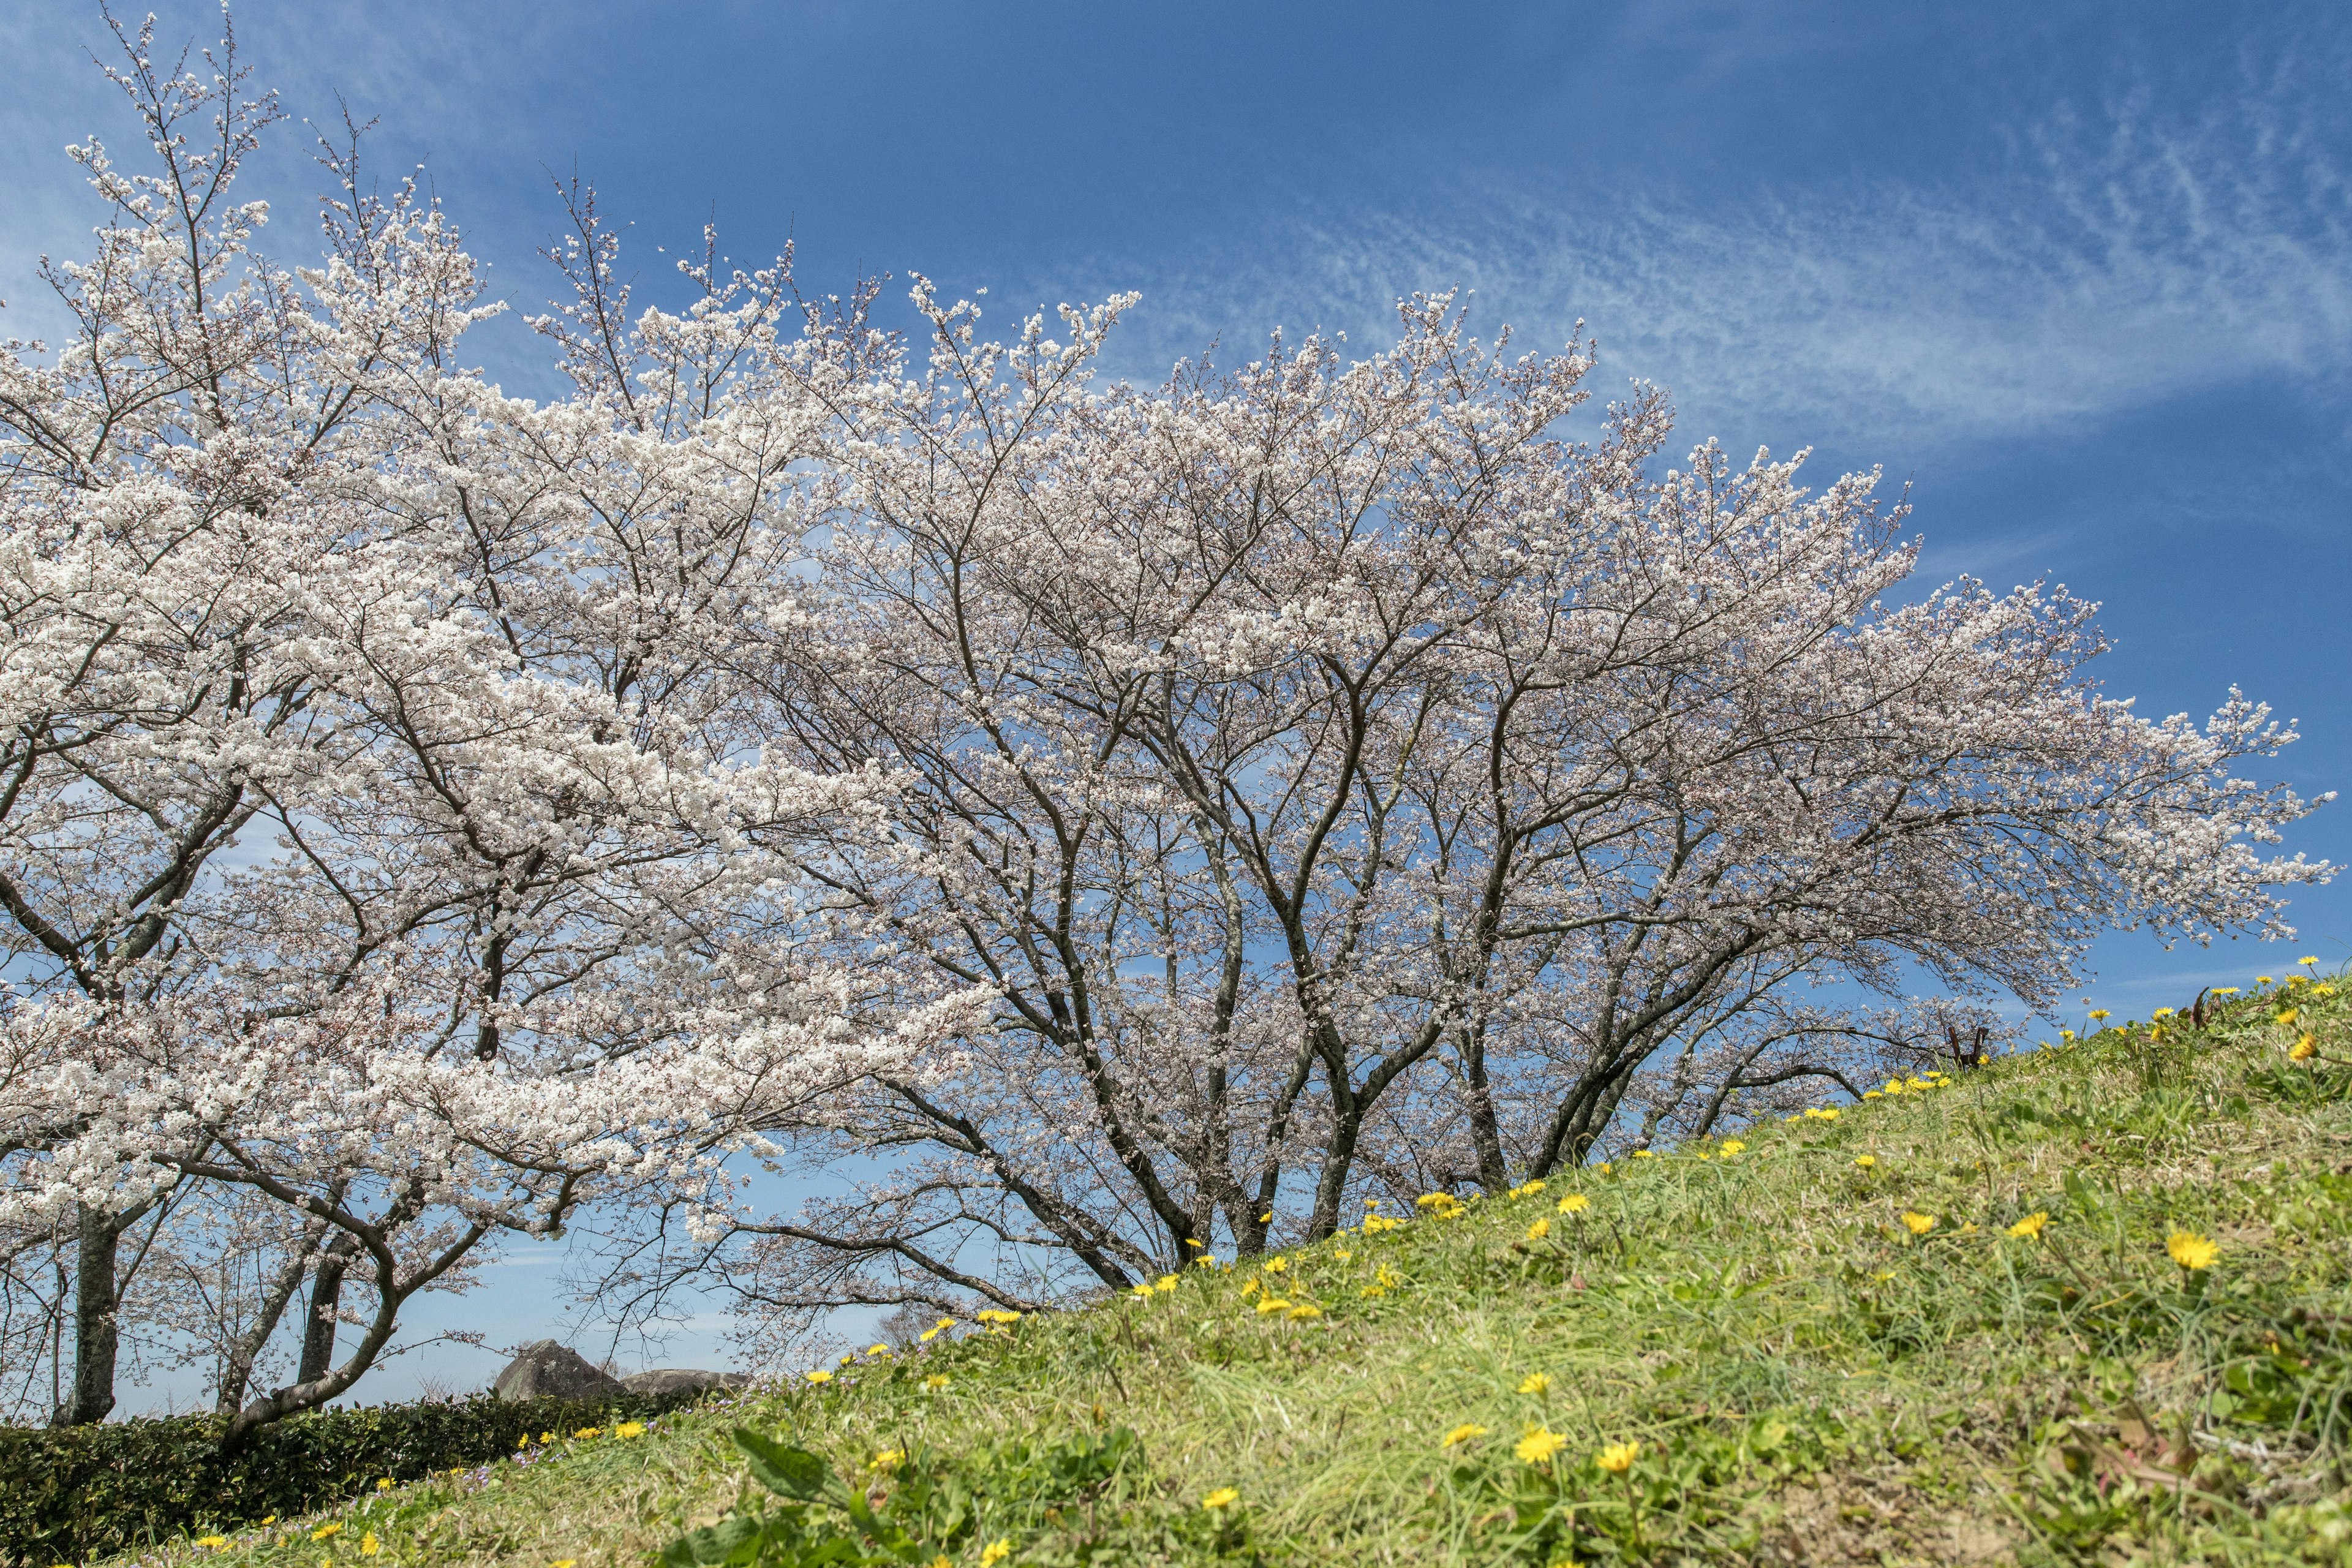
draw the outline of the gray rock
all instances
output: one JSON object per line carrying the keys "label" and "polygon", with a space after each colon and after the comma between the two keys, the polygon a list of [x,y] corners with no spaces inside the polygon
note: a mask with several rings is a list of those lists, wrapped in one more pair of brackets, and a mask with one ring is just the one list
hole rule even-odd
{"label": "gray rock", "polygon": [[629,1394],[642,1395],[661,1395],[685,1390],[742,1386],[748,1380],[742,1373],[720,1373],[694,1369],[656,1369],[639,1373],[621,1379],[622,1385]]}
{"label": "gray rock", "polygon": [[624,1384],[590,1363],[573,1351],[550,1339],[525,1344],[494,1383],[494,1391],[500,1399],[514,1401],[548,1397],[569,1398],[610,1398],[625,1392]]}

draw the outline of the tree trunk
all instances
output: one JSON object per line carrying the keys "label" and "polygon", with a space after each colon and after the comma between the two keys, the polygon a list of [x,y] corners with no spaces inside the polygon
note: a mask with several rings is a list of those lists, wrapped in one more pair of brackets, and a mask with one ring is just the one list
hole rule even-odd
{"label": "tree trunk", "polygon": [[78,1206],[75,1297],[75,1365],[70,1394],[55,1414],[56,1426],[93,1425],[103,1420],[115,1405],[114,1384],[120,1334],[116,1268],[117,1250],[126,1220],[85,1205]]}
{"label": "tree trunk", "polygon": [[349,1261],[357,1250],[357,1242],[346,1233],[338,1235],[325,1248],[317,1266],[304,1330],[300,1359],[295,1381],[299,1384],[310,1384],[325,1377],[332,1367],[342,1283]]}

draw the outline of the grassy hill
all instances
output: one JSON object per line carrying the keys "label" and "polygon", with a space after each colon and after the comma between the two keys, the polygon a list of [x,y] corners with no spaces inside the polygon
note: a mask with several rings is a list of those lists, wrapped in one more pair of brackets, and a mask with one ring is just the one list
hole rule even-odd
{"label": "grassy hill", "polygon": [[[1146,1297],[985,1327],[959,1324],[923,1347],[630,1435],[560,1436],[517,1462],[385,1492],[342,1513],[148,1557],[294,1565],[511,1562],[541,1568],[644,1563],[689,1528],[757,1512],[768,1534],[736,1552],[772,1563],[1478,1564],[1571,1561],[2352,1563],[2347,1447],[2352,1373],[2352,1001],[2326,981],[2248,988],[2198,1027],[2171,1016],[1711,1143],[1560,1177],[1509,1197],[1437,1205],[1253,1265],[1198,1268]],[[698,1542],[707,1562],[755,1527],[725,1523]]]}

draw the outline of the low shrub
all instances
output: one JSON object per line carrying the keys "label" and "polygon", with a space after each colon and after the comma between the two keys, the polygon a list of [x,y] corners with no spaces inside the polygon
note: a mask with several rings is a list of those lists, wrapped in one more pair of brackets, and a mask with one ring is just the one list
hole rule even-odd
{"label": "low shrub", "polygon": [[484,1393],[465,1399],[331,1410],[294,1416],[266,1428],[240,1454],[225,1459],[218,1444],[228,1417],[213,1414],[60,1428],[0,1428],[0,1557],[14,1568],[47,1568],[154,1544],[184,1531],[225,1531],[273,1515],[289,1517],[320,1509],[373,1488],[383,1478],[404,1481],[510,1455],[547,1433],[563,1435],[626,1419],[646,1420],[695,1402],[695,1390],[655,1396],[506,1402]]}

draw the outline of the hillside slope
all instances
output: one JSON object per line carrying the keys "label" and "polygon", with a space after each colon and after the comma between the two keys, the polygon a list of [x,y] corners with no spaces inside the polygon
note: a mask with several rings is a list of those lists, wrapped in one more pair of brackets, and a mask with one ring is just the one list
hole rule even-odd
{"label": "hillside slope", "polygon": [[[2199,1027],[2168,1017],[1705,1145],[1579,1173],[1508,1197],[1442,1204],[1255,1265],[1200,1268],[1139,1300],[941,1334],[929,1345],[628,1436],[560,1436],[516,1463],[389,1491],[341,1515],[148,1556],[277,1564],[513,1562],[539,1568],[635,1563],[733,1510],[764,1510],[763,1561],[950,1563],[1549,1563],[1565,1560],[1836,1562],[2352,1562],[2346,1436],[2352,1403],[2352,1013],[2326,981],[2249,988]],[[776,1448],[761,1464],[789,1500],[751,1481],[734,1427],[823,1456],[829,1480]],[[738,1523],[698,1542],[709,1561],[753,1527]]]}

